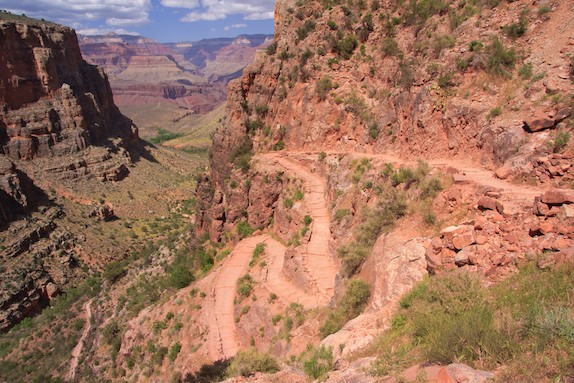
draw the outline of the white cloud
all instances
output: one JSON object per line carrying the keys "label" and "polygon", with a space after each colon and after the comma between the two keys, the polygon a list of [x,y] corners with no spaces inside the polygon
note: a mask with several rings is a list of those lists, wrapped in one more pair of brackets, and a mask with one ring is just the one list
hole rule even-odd
{"label": "white cloud", "polygon": [[245,24],[234,24],[224,27],[224,30],[227,31],[233,28],[245,28],[248,26]]}
{"label": "white cloud", "polygon": [[120,35],[139,35],[139,33],[131,31],[126,30],[122,28],[117,29],[103,28],[87,28],[83,29],[78,29],[76,33],[87,36],[101,35],[105,35],[109,33],[114,33]]}
{"label": "white cloud", "polygon": [[165,7],[182,8],[192,9],[200,6],[200,4],[198,0],[161,0],[161,4]]}
{"label": "white cloud", "polygon": [[39,18],[44,18],[53,21],[72,26],[79,26],[86,22],[91,22],[101,20],[106,24],[114,26],[131,25],[141,25],[149,22],[149,12],[151,8],[151,0],[2,0],[2,8],[10,11],[14,13],[24,13],[29,16]]}
{"label": "white cloud", "polygon": [[230,15],[243,15],[245,20],[254,20],[273,19],[274,0],[212,0],[161,0],[161,4],[166,7],[175,7],[193,10],[180,20],[188,23],[203,20],[217,20],[224,19]]}

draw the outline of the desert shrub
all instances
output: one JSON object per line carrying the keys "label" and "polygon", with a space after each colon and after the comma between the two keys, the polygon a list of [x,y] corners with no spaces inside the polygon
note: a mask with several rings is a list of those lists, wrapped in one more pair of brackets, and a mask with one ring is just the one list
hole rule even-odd
{"label": "desert shrub", "polygon": [[249,274],[245,274],[244,276],[238,279],[237,284],[237,291],[240,296],[240,297],[244,298],[248,297],[251,293],[253,289],[252,282],[253,284],[253,280],[252,278]]}
{"label": "desert shrub", "polygon": [[276,52],[278,44],[276,41],[273,41],[266,49],[267,54],[271,56],[276,54]]}
{"label": "desert shrub", "polygon": [[358,40],[354,34],[350,34],[343,38],[344,39],[339,40],[337,44],[338,52],[344,59],[350,59],[350,58],[358,45]]}
{"label": "desert shrub", "polygon": [[472,52],[477,52],[481,51],[483,47],[483,43],[479,41],[475,40],[472,40],[469,45],[469,50]]}
{"label": "desert shrub", "polygon": [[157,349],[156,349],[151,358],[151,363],[154,365],[160,365],[162,364],[165,357],[168,353],[168,348],[166,347],[161,347]]}
{"label": "desert shrub", "polygon": [[455,42],[456,40],[454,36],[450,35],[437,35],[433,38],[432,43],[432,49],[435,56],[436,57],[438,57],[443,49],[455,47]]}
{"label": "desert shrub", "polygon": [[303,40],[314,30],[316,25],[314,21],[310,19],[307,19],[301,27],[296,30],[298,41],[302,41]]}
{"label": "desert shrub", "polygon": [[494,107],[489,113],[487,117],[490,119],[500,116],[502,113],[502,108],[500,107]]}
{"label": "desert shrub", "polygon": [[487,72],[496,76],[503,77],[511,77],[511,71],[514,67],[516,60],[516,51],[512,48],[505,48],[502,41],[496,36],[491,43],[486,49],[488,56],[486,67]]}
{"label": "desert shrub", "polygon": [[441,0],[412,0],[407,3],[405,13],[403,17],[405,24],[410,25],[418,24],[422,25],[433,15],[446,12],[448,9],[448,3]]}
{"label": "desert shrub", "polygon": [[440,87],[444,89],[449,88],[453,86],[452,78],[452,74],[451,72],[447,72],[439,75],[437,82],[439,86]]}
{"label": "desert shrub", "polygon": [[321,380],[325,377],[327,373],[333,369],[333,361],[332,348],[323,346],[316,348],[309,344],[306,350],[301,357],[303,364],[303,369],[306,375],[311,379],[317,379]]}
{"label": "desert shrub", "polygon": [[337,24],[332,20],[328,20],[327,25],[331,30],[337,30],[338,28]]}
{"label": "desert shrub", "polygon": [[285,144],[283,140],[279,140],[278,142],[273,145],[273,150],[278,151],[280,151],[284,149],[285,148]]}
{"label": "desert shrub", "polygon": [[528,22],[525,14],[523,12],[517,22],[502,27],[502,29],[506,34],[508,36],[513,39],[524,36],[527,30]]}
{"label": "desert shrub", "polygon": [[231,362],[225,371],[226,377],[243,376],[247,377],[252,375],[256,372],[273,373],[279,371],[280,367],[275,358],[271,354],[260,352],[254,348],[250,348],[245,350],[240,350],[233,358]]}
{"label": "desert shrub", "polygon": [[103,276],[107,281],[113,284],[127,273],[127,262],[123,261],[114,261],[107,264],[104,269]]}
{"label": "desert shrub", "polygon": [[168,357],[171,362],[175,361],[178,355],[181,350],[181,343],[179,342],[177,342],[173,344],[169,350],[169,354]]}
{"label": "desert shrub", "polygon": [[320,328],[320,333],[323,338],[338,331],[350,320],[358,316],[365,308],[370,296],[370,288],[367,282],[366,282],[361,279],[355,278],[348,281],[346,291],[337,308],[330,313],[326,321]]}
{"label": "desert shrub", "polygon": [[237,223],[236,229],[238,234],[241,239],[248,237],[254,232],[254,230],[249,224],[247,221],[242,220]]}
{"label": "desert shrub", "polygon": [[564,150],[567,146],[569,142],[570,138],[570,133],[566,131],[558,131],[556,133],[553,141],[550,141],[549,146],[553,153],[559,153]]}
{"label": "desert shrub", "polygon": [[520,77],[526,80],[530,79],[533,75],[533,66],[531,63],[527,63],[525,64],[519,68],[518,73]]}
{"label": "desert shrub", "polygon": [[321,78],[321,79],[317,81],[315,88],[315,92],[320,100],[325,100],[330,91],[333,89],[333,84],[331,80],[328,76],[325,76]]}
{"label": "desert shrub", "polygon": [[384,38],[381,45],[381,49],[383,56],[389,56],[393,57],[402,55],[402,51],[401,51],[397,42],[393,37],[388,37]]}
{"label": "desert shrub", "polygon": [[262,116],[268,115],[267,114],[270,108],[266,105],[256,105],[255,107],[255,111],[257,115]]}
{"label": "desert shrub", "polygon": [[305,66],[308,60],[313,57],[313,52],[308,49],[307,49],[301,54],[300,59],[300,65],[302,69],[303,67],[304,66]]}
{"label": "desert shrub", "polygon": [[250,169],[250,162],[253,155],[253,144],[249,136],[245,136],[239,146],[236,147],[232,152],[230,156],[230,161],[234,163],[238,167],[245,173]]}

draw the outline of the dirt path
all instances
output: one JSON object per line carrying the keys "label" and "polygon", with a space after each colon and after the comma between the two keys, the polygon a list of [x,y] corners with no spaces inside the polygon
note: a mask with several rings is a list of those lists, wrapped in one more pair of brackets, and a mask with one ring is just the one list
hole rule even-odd
{"label": "dirt path", "polygon": [[331,299],[334,293],[335,278],[338,271],[338,266],[329,250],[330,232],[330,215],[325,198],[326,194],[326,187],[325,180],[319,175],[312,173],[303,165],[293,160],[286,158],[285,154],[268,153],[260,156],[267,161],[274,161],[293,175],[302,179],[305,185],[306,192],[304,196],[304,200],[312,219],[310,240],[304,248],[302,254],[304,271],[315,284],[320,296],[317,300],[319,305],[324,305]]}
{"label": "dirt path", "polygon": [[237,335],[234,312],[234,303],[236,291],[236,287],[238,279],[247,273],[254,248],[259,243],[264,241],[266,237],[261,235],[247,238],[239,242],[224,263],[216,272],[215,285],[211,293],[213,301],[213,317],[209,324],[209,355],[214,360],[228,359],[236,354],[240,347],[239,339]]}
{"label": "dirt path", "polygon": [[283,244],[270,237],[266,236],[265,245],[266,243],[266,253],[271,260],[269,264],[268,273],[267,277],[264,283],[267,288],[274,293],[281,299],[287,303],[298,303],[307,308],[318,307],[321,303],[321,296],[309,294],[306,291],[294,284],[292,280],[287,277],[283,272],[284,259],[286,248]]}
{"label": "dirt path", "polygon": [[91,329],[91,324],[92,312],[91,310],[92,298],[83,305],[83,309],[86,313],[86,323],[83,329],[82,335],[77,344],[74,348],[71,353],[72,357],[70,364],[69,370],[66,379],[68,381],[74,381],[77,368],[79,362],[79,358],[83,349],[84,341],[88,334]]}

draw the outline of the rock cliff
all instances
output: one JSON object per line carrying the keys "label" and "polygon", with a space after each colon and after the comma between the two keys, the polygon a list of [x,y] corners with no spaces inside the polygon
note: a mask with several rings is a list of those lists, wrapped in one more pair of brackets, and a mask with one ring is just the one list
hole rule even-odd
{"label": "rock cliff", "polygon": [[76,283],[85,276],[80,267],[82,234],[59,227],[61,219],[67,211],[48,197],[48,189],[60,188],[63,181],[80,179],[106,181],[122,180],[129,172],[128,167],[139,154],[139,141],[137,129],[130,120],[121,114],[113,101],[110,87],[104,72],[82,59],[75,33],[72,29],[51,23],[2,13],[0,19],[0,244],[2,255],[0,266],[2,270],[0,308],[0,329],[5,330],[26,316],[39,310],[61,289]]}

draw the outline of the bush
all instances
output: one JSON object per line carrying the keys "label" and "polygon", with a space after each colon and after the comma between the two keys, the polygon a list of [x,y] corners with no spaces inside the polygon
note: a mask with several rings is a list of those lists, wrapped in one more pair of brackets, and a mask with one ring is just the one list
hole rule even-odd
{"label": "bush", "polygon": [[333,88],[333,84],[328,76],[324,76],[324,77],[317,81],[316,84],[315,88],[315,92],[320,100],[322,101],[326,99],[328,94]]}
{"label": "bush", "polygon": [[341,40],[338,41],[337,46],[339,54],[345,59],[350,59],[354,51],[358,45],[358,40],[354,34],[350,34]]}
{"label": "bush", "polygon": [[114,261],[107,264],[104,269],[103,276],[106,280],[113,284],[127,273],[127,265],[125,261]]}
{"label": "bush", "polygon": [[176,359],[181,349],[181,343],[177,342],[176,341],[171,347],[169,351],[169,359],[172,363]]}
{"label": "bush", "polygon": [[343,297],[337,308],[329,314],[329,317],[320,329],[320,333],[323,338],[338,331],[350,320],[358,316],[364,309],[370,296],[370,288],[367,282],[357,278],[347,281],[347,288]]}
{"label": "bush", "polygon": [[250,162],[253,155],[253,144],[249,136],[245,136],[242,141],[240,145],[233,150],[230,156],[230,161],[234,163],[238,167],[246,174],[250,168]]}
{"label": "bush", "polygon": [[239,221],[237,224],[236,229],[238,234],[241,240],[242,239],[248,237],[254,232],[254,230],[249,224],[247,221]]}
{"label": "bush", "polygon": [[297,34],[298,41],[301,41],[305,39],[309,34],[311,32],[315,29],[315,23],[313,20],[307,19],[304,23],[302,27],[298,28],[296,32]]}
{"label": "bush", "polygon": [[555,137],[553,141],[551,141],[550,147],[553,153],[558,153],[564,150],[567,146],[569,142],[570,138],[570,133],[566,131],[560,131],[556,132]]}
{"label": "bush", "polygon": [[182,134],[180,133],[176,133],[160,128],[157,129],[157,134],[156,136],[149,139],[150,142],[156,144],[160,144],[166,141],[168,141],[182,136]]}
{"label": "bush", "polygon": [[503,30],[507,35],[508,36],[513,39],[524,36],[527,30],[528,21],[527,20],[524,14],[523,14],[517,22],[509,25],[503,26]]}
{"label": "bush", "polygon": [[433,52],[436,58],[437,57],[439,56],[441,51],[446,48],[451,48],[455,46],[455,37],[451,35],[437,35],[433,38],[432,45]]}
{"label": "bush", "polygon": [[316,348],[309,344],[306,350],[302,355],[303,365],[303,369],[308,377],[312,379],[318,379],[322,381],[326,374],[333,369],[333,361],[332,348],[323,346]]}
{"label": "bush", "polygon": [[384,57],[389,56],[393,57],[402,55],[402,51],[401,51],[397,42],[393,37],[388,37],[383,39],[381,46],[382,53]]}
{"label": "bush", "polygon": [[519,76],[525,80],[526,80],[530,79],[533,75],[533,66],[531,63],[527,63],[520,67],[518,71]]}
{"label": "bush", "polygon": [[271,43],[266,49],[267,54],[271,56],[276,54],[277,47],[278,43],[275,41]]}
{"label": "bush", "polygon": [[244,298],[248,297],[251,293],[253,289],[252,282],[253,284],[253,280],[252,278],[249,274],[245,274],[244,276],[238,279],[237,284],[237,291],[239,295],[243,298]]}
{"label": "bush", "polygon": [[514,67],[516,60],[516,51],[512,48],[506,49],[503,44],[503,43],[497,36],[487,48],[488,58],[486,68],[487,72],[496,76],[509,78],[511,75],[511,71]]}
{"label": "bush", "polygon": [[243,376],[247,377],[252,375],[256,372],[273,373],[279,371],[280,367],[278,363],[273,356],[267,353],[262,353],[254,348],[250,348],[246,350],[241,350],[236,354],[225,372],[227,377]]}

